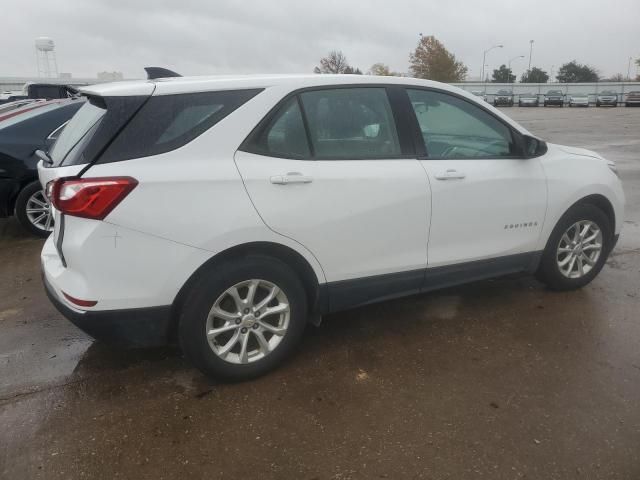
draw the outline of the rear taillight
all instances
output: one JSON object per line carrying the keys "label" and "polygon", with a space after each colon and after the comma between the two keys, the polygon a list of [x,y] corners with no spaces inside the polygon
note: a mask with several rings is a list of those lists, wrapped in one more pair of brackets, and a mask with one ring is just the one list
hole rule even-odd
{"label": "rear taillight", "polygon": [[46,191],[54,207],[62,213],[67,215],[100,220],[104,219],[139,183],[132,177],[109,177],[81,178],[63,177],[52,181],[47,186]]}

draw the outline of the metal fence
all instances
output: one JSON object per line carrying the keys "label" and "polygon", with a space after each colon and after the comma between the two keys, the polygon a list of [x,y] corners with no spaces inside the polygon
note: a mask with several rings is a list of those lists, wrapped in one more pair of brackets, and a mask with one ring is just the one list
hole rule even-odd
{"label": "metal fence", "polygon": [[540,102],[542,102],[544,94],[551,90],[559,90],[563,92],[566,101],[571,94],[588,94],[590,103],[596,104],[596,97],[604,91],[614,92],[618,98],[618,104],[624,103],[627,93],[631,91],[640,91],[640,82],[608,82],[586,83],[503,83],[465,82],[463,83],[452,84],[470,92],[482,92],[488,102],[492,103],[496,93],[500,90],[507,90],[512,92],[514,96],[514,102],[517,104],[520,94],[537,94],[539,98]]}

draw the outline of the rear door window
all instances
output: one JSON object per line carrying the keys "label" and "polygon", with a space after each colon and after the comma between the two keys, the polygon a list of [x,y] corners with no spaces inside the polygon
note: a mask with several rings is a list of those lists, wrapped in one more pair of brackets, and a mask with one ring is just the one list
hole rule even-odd
{"label": "rear door window", "polygon": [[283,105],[265,128],[261,130],[250,149],[252,152],[268,156],[283,158],[302,159],[308,159],[310,156],[310,149],[302,115],[297,97],[292,97]]}
{"label": "rear door window", "polygon": [[359,87],[308,91],[299,94],[307,121],[314,157],[318,159],[344,159],[393,158],[401,155],[401,148],[391,107],[385,88],[379,87]]}
{"label": "rear door window", "polygon": [[174,150],[192,141],[261,91],[261,89],[224,91],[152,96],[119,134],[99,159],[97,163],[106,163],[156,155]]}

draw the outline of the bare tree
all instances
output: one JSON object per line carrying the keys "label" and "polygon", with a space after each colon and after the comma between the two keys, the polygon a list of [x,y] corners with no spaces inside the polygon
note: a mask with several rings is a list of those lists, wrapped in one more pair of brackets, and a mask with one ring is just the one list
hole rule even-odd
{"label": "bare tree", "polygon": [[323,74],[338,74],[349,73],[349,69],[353,74],[353,70],[348,63],[345,55],[340,51],[331,51],[328,55],[320,60],[320,65],[314,68],[314,73]]}

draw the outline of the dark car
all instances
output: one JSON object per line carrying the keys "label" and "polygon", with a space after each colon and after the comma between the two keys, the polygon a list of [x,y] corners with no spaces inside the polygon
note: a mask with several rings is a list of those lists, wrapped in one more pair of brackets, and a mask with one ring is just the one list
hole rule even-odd
{"label": "dark car", "polygon": [[72,86],[61,84],[32,83],[26,85],[27,97],[33,99],[61,99],[73,97],[78,95],[78,90]]}
{"label": "dark car", "polygon": [[39,159],[35,154],[36,150],[47,150],[55,140],[68,120],[75,114],[84,103],[84,98],[36,102],[0,115],[0,217],[6,217],[14,214],[25,229],[36,235],[45,237],[53,230],[53,224],[49,209],[49,204],[43,193],[38,179],[37,166]]}
{"label": "dark car", "polygon": [[546,107],[549,105],[554,105],[558,106],[563,107],[564,103],[564,94],[559,90],[550,90],[545,94],[544,99],[543,106]]}
{"label": "dark car", "polygon": [[627,94],[627,96],[625,102],[625,106],[627,107],[636,106],[640,106],[640,91],[632,91]]}
{"label": "dark car", "polygon": [[613,107],[617,106],[618,101],[618,97],[616,92],[606,90],[599,93],[596,98],[596,106],[598,107],[607,105]]}
{"label": "dark car", "polygon": [[513,95],[513,91],[503,90],[499,90],[495,96],[493,102],[494,106],[513,106],[514,102]]}
{"label": "dark car", "polygon": [[538,95],[534,93],[523,93],[519,95],[518,106],[522,107],[527,106],[535,106],[535,107],[539,106],[539,102]]}

